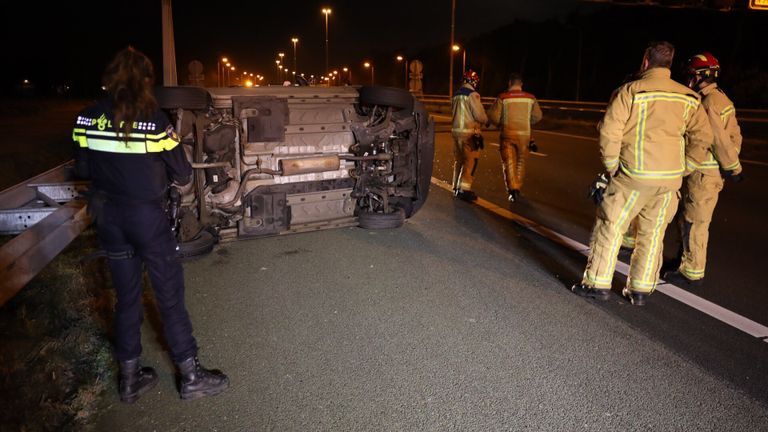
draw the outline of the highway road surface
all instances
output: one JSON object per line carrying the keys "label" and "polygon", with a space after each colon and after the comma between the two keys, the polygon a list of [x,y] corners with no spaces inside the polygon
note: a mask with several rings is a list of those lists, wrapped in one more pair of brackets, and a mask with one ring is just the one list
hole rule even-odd
{"label": "highway road surface", "polygon": [[618,295],[600,304],[573,295],[566,286],[581,273],[585,258],[478,206],[458,201],[440,187],[433,187],[427,205],[401,229],[380,231],[351,228],[225,244],[206,257],[186,264],[187,300],[204,364],[226,370],[233,386],[220,396],[183,403],[175,390],[171,365],[157,338],[159,332],[151,315],[144,324],[144,359],[161,374],[158,386],[132,406],[120,404],[115,393],[106,394],[102,409],[92,425],[95,430],[126,431],[236,431],[501,431],[596,431],[701,430],[764,431],[768,421],[768,344],[659,293],[643,308],[631,306]]}

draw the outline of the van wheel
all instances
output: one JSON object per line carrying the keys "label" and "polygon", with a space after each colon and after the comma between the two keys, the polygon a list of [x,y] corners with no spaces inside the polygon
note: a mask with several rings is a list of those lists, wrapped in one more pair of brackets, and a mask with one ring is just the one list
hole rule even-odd
{"label": "van wheel", "polygon": [[405,218],[405,212],[401,207],[397,207],[390,213],[379,213],[367,211],[360,211],[358,217],[359,227],[366,229],[391,229],[400,227],[403,225]]}
{"label": "van wheel", "polygon": [[217,241],[216,237],[210,232],[206,230],[202,230],[199,234],[192,239],[183,243],[179,243],[177,253],[177,257],[183,260],[204,255],[210,253]]}

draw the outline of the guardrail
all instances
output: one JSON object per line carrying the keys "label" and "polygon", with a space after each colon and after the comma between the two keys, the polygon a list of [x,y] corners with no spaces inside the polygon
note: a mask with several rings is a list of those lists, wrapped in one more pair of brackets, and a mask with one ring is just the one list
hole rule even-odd
{"label": "guardrail", "polygon": [[72,163],[68,162],[30,179],[0,192],[0,234],[19,234],[0,248],[0,308],[17,293],[87,227],[91,222],[86,210],[86,202],[82,199],[76,199],[88,183],[73,180]]}
{"label": "guardrail", "polygon": [[[555,111],[559,111],[564,113],[573,112],[584,113],[588,115],[593,115],[604,114],[607,106],[606,102],[565,101],[561,100],[554,100],[540,99],[538,100],[542,110]],[[768,110],[756,109],[737,109],[737,117],[739,122],[752,123],[768,123]],[[450,106],[450,97],[446,95],[424,95],[418,98],[427,105],[437,105],[443,108]],[[481,97],[483,105],[490,105],[495,101],[495,97]]]}

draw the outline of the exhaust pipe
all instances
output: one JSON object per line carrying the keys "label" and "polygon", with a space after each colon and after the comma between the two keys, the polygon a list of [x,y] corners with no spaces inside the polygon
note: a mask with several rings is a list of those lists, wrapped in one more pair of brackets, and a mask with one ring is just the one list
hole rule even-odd
{"label": "exhaust pipe", "polygon": [[340,159],[338,155],[327,155],[325,156],[310,157],[291,159],[281,159],[279,162],[279,170],[283,176],[298,175],[302,174],[317,173],[331,171],[337,171],[340,167]]}

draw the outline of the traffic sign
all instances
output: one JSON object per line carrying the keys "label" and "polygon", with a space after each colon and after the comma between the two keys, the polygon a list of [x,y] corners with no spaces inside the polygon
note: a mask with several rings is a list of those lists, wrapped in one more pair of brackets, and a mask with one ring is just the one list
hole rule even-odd
{"label": "traffic sign", "polygon": [[759,10],[768,10],[768,0],[750,0],[749,3],[749,7],[750,9]]}

